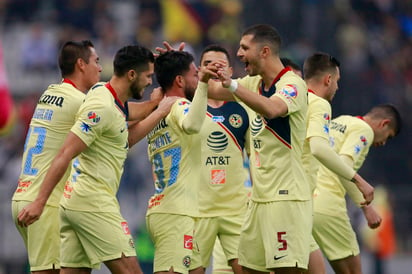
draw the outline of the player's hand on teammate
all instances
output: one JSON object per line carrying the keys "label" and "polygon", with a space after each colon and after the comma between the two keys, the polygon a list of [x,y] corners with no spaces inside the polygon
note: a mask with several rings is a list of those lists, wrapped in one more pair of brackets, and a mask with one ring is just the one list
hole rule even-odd
{"label": "player's hand on teammate", "polygon": [[43,211],[44,207],[44,206],[39,203],[35,201],[34,201],[23,208],[19,213],[17,218],[18,220],[18,225],[23,226],[21,227],[26,227],[30,225],[39,219]]}
{"label": "player's hand on teammate", "polygon": [[219,71],[225,70],[224,69],[224,67],[227,67],[227,61],[223,60],[218,60],[211,62],[205,66],[201,66],[199,69],[199,80],[207,84],[209,80],[215,78],[219,78],[220,80]]}
{"label": "player's hand on teammate", "polygon": [[181,97],[175,96],[169,96],[171,97],[165,96],[160,102],[157,109],[158,111],[162,111],[165,117],[168,113],[169,113],[172,106],[176,100],[180,98]]}
{"label": "player's hand on teammate", "polygon": [[183,42],[181,42],[178,48],[179,49],[175,49],[166,41],[164,41],[163,44],[164,48],[160,47],[156,47],[155,49],[158,53],[159,54],[155,54],[155,57],[159,56],[159,55],[164,53],[168,51],[172,51],[176,50],[179,51],[183,51],[185,46],[185,43]]}
{"label": "player's hand on teammate", "polygon": [[367,221],[368,225],[371,229],[375,229],[379,227],[382,221],[382,219],[381,217],[375,210],[371,205],[367,205],[362,207],[362,210]]}

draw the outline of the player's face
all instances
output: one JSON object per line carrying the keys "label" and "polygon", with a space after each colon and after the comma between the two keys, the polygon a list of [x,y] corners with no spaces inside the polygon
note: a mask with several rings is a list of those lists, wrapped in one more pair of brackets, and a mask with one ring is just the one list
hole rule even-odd
{"label": "player's face", "polygon": [[205,53],[204,53],[201,61],[200,64],[201,67],[205,67],[210,63],[220,60],[225,60],[228,65],[224,68],[228,70],[228,75],[231,77],[233,73],[233,71],[232,67],[229,67],[229,61],[225,53],[218,51],[209,51]]}
{"label": "player's face", "polygon": [[188,100],[192,101],[193,97],[199,81],[198,70],[193,62],[190,66],[190,70],[183,75],[183,88],[185,96]]}
{"label": "player's face", "polygon": [[237,52],[237,55],[241,61],[245,64],[245,71],[249,74],[247,75],[253,76],[258,75],[260,72],[260,66],[259,61],[260,49],[259,44],[256,43],[252,41],[253,39],[253,35],[244,35],[241,39],[239,48]]}
{"label": "player's face", "polygon": [[153,63],[149,63],[148,68],[148,70],[138,73],[136,78],[131,84],[130,89],[131,93],[131,97],[138,100],[142,98],[143,97],[144,89],[152,84],[152,77],[154,73],[154,65]]}
{"label": "player's face", "polygon": [[385,145],[387,141],[395,136],[395,130],[391,127],[389,126],[389,122],[387,123],[383,122],[386,120],[383,120],[377,127],[374,131],[374,138],[373,145],[377,147]]}
{"label": "player's face", "polygon": [[336,67],[336,73],[331,74],[330,83],[328,89],[328,96],[327,100],[330,101],[332,101],[338,89],[338,82],[340,79],[340,71],[338,67]]}
{"label": "player's face", "polygon": [[99,61],[99,58],[94,48],[90,47],[91,54],[89,58],[87,65],[86,63],[85,74],[85,78],[86,78],[88,82],[88,86],[87,88],[89,89],[100,80],[100,74],[102,70],[102,67]]}

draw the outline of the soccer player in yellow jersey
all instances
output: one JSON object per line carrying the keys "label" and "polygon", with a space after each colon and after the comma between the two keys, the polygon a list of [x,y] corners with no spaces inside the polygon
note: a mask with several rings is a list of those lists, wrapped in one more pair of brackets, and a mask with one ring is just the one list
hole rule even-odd
{"label": "soccer player in yellow jersey", "polygon": [[[242,104],[235,102],[230,102],[208,99],[206,118],[200,132],[201,140],[201,169],[199,179],[199,218],[197,219],[195,236],[199,247],[203,267],[208,268],[216,237],[218,237],[224,251],[226,264],[231,266],[235,273],[241,273],[241,268],[238,263],[238,248],[240,231],[247,205],[248,193],[244,183],[248,181],[248,174],[244,166],[243,150],[249,145],[249,121],[247,111]],[[229,54],[223,47],[216,45],[210,45],[203,50],[200,60],[200,66],[205,68],[209,63],[219,60],[224,60],[229,63]],[[233,68],[227,67],[228,71]]]}
{"label": "soccer player in yellow jersey", "polygon": [[63,192],[64,184],[69,175],[69,170],[67,170],[47,201],[42,218],[32,226],[22,227],[18,225],[17,215],[20,210],[35,199],[52,160],[60,148],[66,136],[75,122],[75,116],[85,97],[85,92],[99,81],[101,69],[99,58],[91,41],[85,40],[80,42],[68,41],[61,48],[58,60],[59,66],[63,80],[58,84],[53,84],[41,95],[34,112],[26,138],[23,156],[22,166],[17,188],[12,198],[13,218],[27,248],[31,273],[59,273],[60,264],[59,255],[60,247],[58,205]]}
{"label": "soccer player in yellow jersey", "polygon": [[[338,88],[338,82],[340,78],[339,62],[333,57],[326,53],[318,52],[306,58],[304,65],[304,78],[307,84],[309,93],[308,94],[307,135],[304,143],[303,158],[303,163],[310,182],[312,193],[316,186],[316,182],[319,165],[322,164],[335,173],[344,178],[351,184],[355,183],[366,199],[362,204],[370,203],[373,198],[373,187],[369,185],[366,181],[341,159],[338,154],[333,151],[329,144],[329,124],[332,116],[330,104]],[[319,274],[326,273],[323,257],[314,239],[311,244],[311,252],[309,268],[309,273],[314,273]]]}
{"label": "soccer player in yellow jersey", "polygon": [[219,69],[226,66],[226,62],[218,61],[212,62],[198,70],[195,65],[193,56],[183,51],[168,51],[157,57],[155,63],[155,71],[156,77],[166,96],[175,96],[182,97],[174,103],[169,114],[147,135],[148,143],[148,155],[152,164],[155,192],[149,200],[146,218],[147,228],[155,244],[154,273],[186,273],[190,270],[195,273],[203,270],[199,259],[194,237],[195,219],[199,214],[198,201],[198,183],[201,172],[201,136],[198,134],[206,117],[208,79],[218,77]]}
{"label": "soccer player in yellow jersey", "polygon": [[76,157],[72,164],[71,173],[66,183],[60,205],[61,273],[91,273],[91,268],[98,268],[103,261],[113,273],[142,273],[136,258],[135,247],[127,223],[121,215],[116,195],[123,170],[123,165],[128,149],[139,139],[127,137],[138,134],[143,136],[167,114],[173,101],[172,98],[163,100],[157,109],[142,121],[128,128],[126,122],[128,113],[127,100],[131,98],[140,99],[145,88],[152,83],[154,56],[148,49],[138,46],[125,46],[118,51],[114,59],[114,74],[109,82],[96,84],[88,93],[77,114],[77,119],[52,163],[45,177],[35,200],[20,211],[18,215],[18,223],[23,226],[29,225],[38,219],[52,191],[63,176],[72,159]]}
{"label": "soccer player in yellow jersey", "polygon": [[[370,227],[375,228],[380,225],[381,219],[371,205],[361,205],[364,198],[353,183],[347,182],[348,178],[340,176],[322,164],[318,173],[316,189],[314,195],[314,221],[313,234],[315,239],[336,273],[351,273],[362,274],[358,243],[347,213],[345,194],[348,193],[356,205],[360,206]],[[356,170],[360,168],[364,161],[371,145],[378,146],[384,146],[386,141],[399,133],[401,126],[401,119],[399,113],[394,106],[386,104],[373,107],[365,116],[354,116],[344,115],[332,120],[329,129],[330,143],[333,149],[347,165]]]}
{"label": "soccer player in yellow jersey", "polygon": [[311,235],[312,221],[311,191],[302,164],[302,149],[306,133],[307,87],[302,78],[283,66],[279,57],[281,39],[276,29],[269,25],[254,25],[243,32],[237,54],[245,66],[248,76],[237,81],[229,79],[222,82],[227,89],[213,87],[208,91],[211,98],[229,101],[235,99],[244,102],[250,109],[250,160],[251,178],[253,183],[251,199],[240,236],[239,261],[244,273],[257,273],[273,271],[278,274],[289,273],[301,273],[308,267],[309,253],[308,247]]}

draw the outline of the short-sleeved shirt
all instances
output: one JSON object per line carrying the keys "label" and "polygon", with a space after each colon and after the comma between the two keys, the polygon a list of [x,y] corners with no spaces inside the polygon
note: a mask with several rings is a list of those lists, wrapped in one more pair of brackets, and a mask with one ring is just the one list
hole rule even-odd
{"label": "short-sleeved shirt", "polygon": [[225,102],[222,106],[215,108],[208,106],[206,117],[200,133],[202,142],[201,161],[201,173],[199,177],[199,203],[200,217],[210,217],[230,215],[236,215],[246,210],[247,196],[247,190],[244,186],[248,179],[248,175],[247,171],[244,167],[243,150],[248,143],[248,132],[249,122],[248,115],[244,107],[240,103],[232,102]]}
{"label": "short-sleeved shirt", "polygon": [[251,112],[250,118],[251,146],[250,161],[251,175],[253,184],[252,195],[252,200],[259,202],[265,202],[285,200],[300,200],[302,201],[311,199],[310,188],[302,164],[302,156],[303,144],[306,134],[306,120],[308,99],[307,96],[307,87],[303,79],[291,71],[290,68],[284,68],[274,80],[269,90],[264,90],[264,85],[260,76],[255,76],[251,77],[247,76],[238,81],[240,84],[251,90],[269,98],[273,96],[277,97],[287,104],[288,112],[284,117],[279,117],[272,119],[267,118],[256,112]]}
{"label": "short-sleeved shirt", "polygon": [[312,193],[316,186],[317,173],[320,165],[320,162],[315,158],[311,152],[309,144],[309,139],[312,137],[319,137],[323,138],[327,141],[329,141],[329,126],[331,118],[331,108],[330,103],[326,100],[316,95],[309,89],[308,98],[307,127],[306,138],[304,143],[303,152],[303,162],[304,168],[308,177]]}
{"label": "short-sleeved shirt", "polygon": [[184,131],[183,126],[183,122],[190,109],[191,102],[184,98],[180,98],[174,103],[169,114],[163,119],[159,123],[147,136],[148,144],[148,154],[152,167],[155,192],[148,202],[147,216],[153,213],[165,213],[185,215],[194,217],[198,215],[198,179],[195,175],[200,174],[200,151],[201,139],[199,134],[189,134]]}
{"label": "short-sleeved shirt", "polygon": [[112,87],[108,84],[97,84],[89,91],[84,102],[79,110],[76,123],[72,127],[71,132],[78,136],[88,147],[74,159],[72,166],[72,170],[67,183],[65,187],[61,204],[63,207],[71,210],[97,212],[119,212],[119,205],[116,196],[119,187],[120,179],[123,171],[123,167],[128,151],[128,130],[126,122],[127,112],[127,105],[125,106],[121,103]]}
{"label": "short-sleeved shirt", "polygon": [[[65,80],[60,84],[56,84],[50,85],[46,91],[41,96],[38,102],[30,123],[25,143],[20,176],[19,177],[18,186],[13,196],[12,200],[16,200],[32,201],[36,198],[42,183],[52,161],[62,145],[67,135],[74,123],[76,114],[86,95],[77,89],[69,80]],[[47,204],[53,206],[58,206],[61,197],[63,192],[63,188],[69,174],[70,169],[68,169],[48,199]]]}
{"label": "short-sleeved shirt", "polygon": [[[340,155],[346,155],[352,157],[354,164],[354,169],[358,170],[364,162],[374,138],[374,134],[372,128],[360,117],[351,116],[347,115],[343,115],[331,121],[330,128],[330,143],[333,149]],[[346,191],[340,182],[339,176],[322,165],[319,169],[317,181],[317,187],[314,194],[314,211],[326,215],[339,216],[347,213],[345,198]]]}

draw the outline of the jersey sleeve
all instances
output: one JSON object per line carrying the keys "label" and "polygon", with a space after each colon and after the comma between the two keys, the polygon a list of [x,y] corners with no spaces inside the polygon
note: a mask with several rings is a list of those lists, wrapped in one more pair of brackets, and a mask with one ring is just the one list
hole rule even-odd
{"label": "jersey sleeve", "polygon": [[94,141],[97,137],[102,135],[106,128],[110,128],[112,121],[114,120],[113,113],[100,97],[95,96],[89,100],[86,99],[85,103],[81,106],[77,115],[77,120],[71,130],[75,134],[88,146]]}
{"label": "jersey sleeve", "polygon": [[352,158],[354,163],[354,169],[357,170],[361,167],[365,159],[371,145],[373,141],[374,135],[373,137],[373,132],[369,127],[363,126],[358,125],[351,130],[346,138],[339,151],[338,154],[342,155],[346,155]]}
{"label": "jersey sleeve", "polygon": [[329,141],[329,126],[331,118],[331,106],[327,101],[322,99],[323,100],[314,100],[311,104],[310,110],[308,112],[308,122],[307,133],[306,138],[315,137],[320,137]]}
{"label": "jersey sleeve", "polygon": [[287,105],[288,109],[288,115],[301,110],[303,104],[307,104],[308,97],[307,96],[307,88],[305,84],[302,79],[297,76],[293,78],[289,77],[285,77],[285,79],[280,79],[276,86],[276,93],[271,97],[277,97],[281,99]]}

